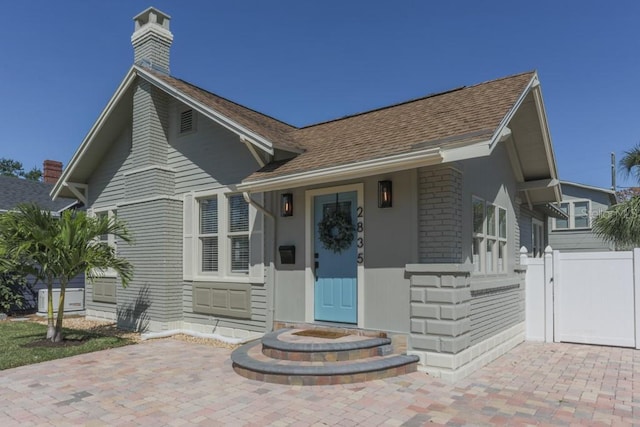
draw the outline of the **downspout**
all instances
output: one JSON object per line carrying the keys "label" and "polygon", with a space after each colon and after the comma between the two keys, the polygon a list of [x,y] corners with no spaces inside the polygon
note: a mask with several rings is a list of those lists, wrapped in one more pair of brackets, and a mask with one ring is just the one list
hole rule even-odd
{"label": "downspout", "polygon": [[[263,206],[251,198],[249,192],[243,192],[243,197],[246,202],[261,212],[267,217],[272,220],[273,224],[272,255],[272,266],[269,270],[269,274],[268,281],[270,281],[272,287],[270,304],[268,306],[268,312],[267,319],[271,317],[271,324],[267,326],[267,332],[271,331],[273,327],[275,308],[275,295],[276,291],[275,280],[275,272],[276,246],[277,224],[274,214],[270,212]],[[266,237],[266,227],[263,226],[263,242]]]}

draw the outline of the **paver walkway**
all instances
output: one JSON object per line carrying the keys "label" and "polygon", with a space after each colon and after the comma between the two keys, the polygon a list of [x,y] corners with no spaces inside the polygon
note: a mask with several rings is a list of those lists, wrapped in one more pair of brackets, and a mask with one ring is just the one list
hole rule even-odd
{"label": "paver walkway", "polygon": [[191,425],[217,426],[314,425],[366,426],[387,425],[417,426],[427,424],[469,425],[522,424],[640,425],[640,350],[561,344],[525,343],[468,378],[453,385],[446,385],[420,372],[384,380],[340,386],[285,386],[252,381],[236,375],[231,369],[228,350],[205,345],[166,339],[8,370],[0,371],[0,426],[65,425],[113,426],[128,425],[170,426]]}

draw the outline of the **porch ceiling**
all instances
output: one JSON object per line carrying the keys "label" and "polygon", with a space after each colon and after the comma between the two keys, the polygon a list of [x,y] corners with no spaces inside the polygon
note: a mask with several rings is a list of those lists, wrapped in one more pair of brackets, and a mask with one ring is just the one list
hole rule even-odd
{"label": "porch ceiling", "polygon": [[538,87],[531,90],[508,125],[512,132],[510,144],[513,155],[512,160],[518,181],[522,184],[520,190],[524,193],[528,203],[534,205],[560,201],[561,196],[554,156],[548,131],[540,93]]}

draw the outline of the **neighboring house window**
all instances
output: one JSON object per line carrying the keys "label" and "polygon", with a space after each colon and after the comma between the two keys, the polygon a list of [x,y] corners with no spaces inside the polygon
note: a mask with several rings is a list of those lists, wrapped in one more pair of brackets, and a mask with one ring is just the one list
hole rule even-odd
{"label": "neighboring house window", "polygon": [[554,230],[579,229],[587,229],[591,228],[590,217],[590,201],[586,200],[577,200],[573,201],[560,203],[559,208],[569,217],[567,219],[554,218]]}
{"label": "neighboring house window", "polygon": [[249,274],[249,256],[250,252],[249,241],[249,206],[241,194],[234,194],[225,196],[221,194],[212,197],[202,198],[198,200],[200,216],[198,236],[199,242],[200,273],[216,273],[223,276],[229,274]]}
{"label": "neighboring house window", "polygon": [[473,219],[473,231],[472,256],[475,272],[484,273],[501,273],[506,271],[507,223],[507,218],[505,209],[487,202],[479,198],[474,197],[472,201]]}

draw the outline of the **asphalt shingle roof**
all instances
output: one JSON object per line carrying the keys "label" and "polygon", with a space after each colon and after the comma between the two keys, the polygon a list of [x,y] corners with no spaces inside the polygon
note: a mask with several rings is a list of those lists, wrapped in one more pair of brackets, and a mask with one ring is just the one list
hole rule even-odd
{"label": "asphalt shingle roof", "polygon": [[52,201],[49,192],[53,189],[53,184],[48,184],[43,182],[35,181],[12,177],[0,176],[0,211],[4,211],[11,210],[21,203],[36,203],[48,211],[57,212],[72,204],[75,200],[67,198],[59,198],[55,201]]}
{"label": "asphalt shingle roof", "polygon": [[502,120],[516,103],[536,72],[527,72],[437,94],[334,120],[298,128],[233,102],[179,79],[150,70],[155,76],[176,89],[271,141],[276,147],[303,152],[289,160],[273,162],[248,177],[244,182],[249,182],[360,162],[432,148],[442,147],[489,138],[497,129]]}

